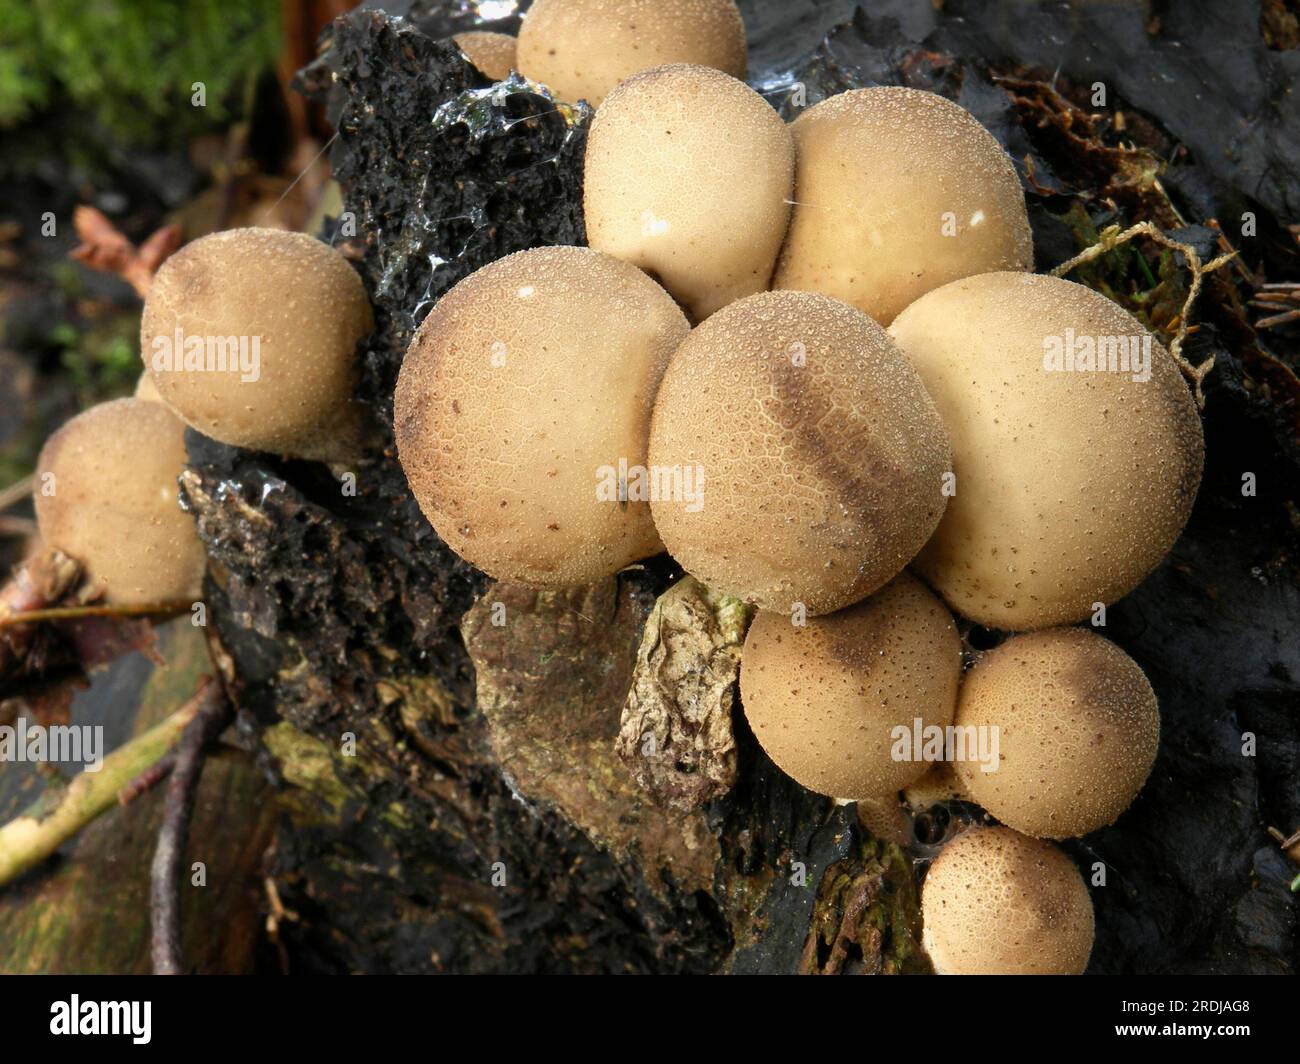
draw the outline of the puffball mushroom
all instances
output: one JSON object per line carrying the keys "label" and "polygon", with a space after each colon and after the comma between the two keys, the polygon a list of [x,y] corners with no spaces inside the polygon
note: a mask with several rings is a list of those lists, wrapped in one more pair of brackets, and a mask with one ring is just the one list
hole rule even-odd
{"label": "puffball mushroom", "polygon": [[812,292],[759,293],[728,305],[695,328],[673,357],[660,387],[650,431],[650,467],[698,490],[662,493],[651,502],[655,523],[669,551],[688,572],[710,586],[765,609],[787,614],[801,603],[809,614],[827,613],[860,600],[892,579],[929,538],[943,512],[942,476],[951,467],[945,430],[914,369],[877,323],[852,307]]}
{"label": "puffball mushroom", "polygon": [[357,345],[372,328],[372,314],[361,279],[338,251],[305,234],[249,227],[216,233],[189,243],[163,263],[146,298],[142,321],[142,357],[162,398],[189,426],[222,443],[294,457],[327,460],[350,457],[360,448],[363,424],[361,407],[351,401],[358,370]]}
{"label": "puffball mushroom", "polygon": [[903,727],[911,734],[916,723],[943,728],[952,723],[961,668],[961,645],[952,616],[939,600],[915,578],[904,572],[873,596],[845,610],[796,625],[787,616],[760,610],[749,629],[742,655],[740,680],[741,698],[746,718],[764,750],[783,771],[812,791],[842,799],[859,799],[894,793],[923,776],[930,765],[919,757],[896,759],[894,728]]}
{"label": "puffball mushroom", "polygon": [[478,71],[493,81],[505,80],[517,66],[516,53],[516,38],[508,34],[486,31],[472,31],[454,35],[453,40]]}
{"label": "puffball mushroom", "polygon": [[639,73],[621,83],[601,105],[591,127],[585,158],[584,209],[589,245],[634,263],[654,276],[699,320],[738,298],[766,290],[788,221],[795,149],[787,126],[765,100],[741,81],[706,66],[670,65]]}
{"label": "puffball mushroom", "polygon": [[986,772],[974,761],[957,762],[954,767],[968,797],[1012,829],[1035,837],[1060,838],[1079,836],[1111,824],[1133,801],[1148,777],[1157,752],[1160,724],[1155,694],[1139,666],[1118,647],[1087,629],[1065,628],[1017,635],[986,654],[964,677],[955,720],[958,726],[999,730],[999,760],[995,771]]}
{"label": "puffball mushroom", "polygon": [[1081,974],[1087,966],[1094,939],[1094,913],[1087,887],[1070,858],[1051,843],[1023,836],[1003,826],[969,829],[948,843],[928,871],[922,890],[923,944],[939,975],[1022,975]]}
{"label": "puffball mushroom", "polygon": [[179,507],[177,478],[186,465],[183,423],[162,403],[126,397],[94,406],[73,418],[50,437],[38,457],[33,503],[42,540],[82,563],[88,586],[105,592],[107,602],[125,605],[188,602],[199,597],[206,558],[192,518]]}
{"label": "puffball mushroom", "polygon": [[395,399],[395,432],[399,458],[417,502],[439,535],[457,553],[495,578],[539,585],[574,585],[594,581],[662,549],[647,504],[627,478],[643,467],[651,408],[665,364],[690,327],[679,308],[662,288],[631,264],[588,248],[548,246],[507,256],[463,279],[438,302],[413,339],[401,368]]}
{"label": "puffball mushroom", "polygon": [[[954,282],[923,297],[900,315],[889,330],[920,373],[951,435],[956,488],[941,525],[914,565],[957,612],[984,625],[1009,630],[1036,629],[1090,618],[1096,603],[1110,604],[1131,591],[1166,555],[1187,521],[1201,477],[1204,449],[1199,414],[1174,360],[1137,320],[1107,298],[1083,286],[1054,277],[997,272]],[[1085,342],[1101,350],[1103,368],[1119,344],[1146,357],[1150,379],[1143,372],[1046,368],[1054,353]]]}
{"label": "puffball mushroom", "polygon": [[134,398],[156,402],[164,402],[155,384],[149,371],[145,370],[139,376],[134,392]]}
{"label": "puffball mushroom", "polygon": [[518,61],[521,74],[548,87],[556,97],[571,104],[583,100],[597,107],[618,83],[639,71],[672,63],[686,63],[712,67],[742,79],[746,72],[747,43],[740,13],[733,0],[537,0],[526,13],[518,37]]}
{"label": "puffball mushroom", "polygon": [[852,304],[884,324],[925,293],[960,277],[997,270],[1031,270],[1033,265],[1032,241],[1022,189],[1012,163],[997,142],[966,109],[934,93],[899,87],[881,87],[842,92],[810,108],[791,125],[797,149],[794,211],[772,287],[821,292]]}

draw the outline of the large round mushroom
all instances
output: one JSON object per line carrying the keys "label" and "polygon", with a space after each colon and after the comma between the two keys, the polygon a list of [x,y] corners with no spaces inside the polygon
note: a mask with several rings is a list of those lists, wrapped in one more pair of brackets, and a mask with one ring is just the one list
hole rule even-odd
{"label": "large round mushroom", "polygon": [[89,590],[102,594],[107,602],[126,605],[187,603],[199,597],[206,558],[192,518],[179,507],[177,479],[186,464],[183,423],[163,404],[143,399],[125,398],[93,406],[72,419],[50,437],[38,457],[33,497],[41,539],[81,563]]}
{"label": "large round mushroom", "polygon": [[406,353],[395,395],[395,433],[400,460],[415,498],[439,535],[461,556],[496,578],[538,585],[574,585],[595,581],[661,549],[646,499],[645,454],[651,406],[665,365],[690,326],[668,293],[633,265],[585,247],[548,247],[512,254],[473,273],[445,294],[422,325]]}
{"label": "large round mushroom", "polygon": [[998,731],[999,759],[994,770],[986,771],[974,761],[957,762],[954,767],[967,795],[1008,826],[1032,836],[1058,839],[1083,835],[1110,824],[1127,809],[1147,779],[1157,752],[1160,723],[1155,693],[1139,666],[1117,646],[1086,629],[1062,628],[1017,635],[986,654],[964,677],[956,717],[958,727]]}
{"label": "large round mushroom", "polygon": [[672,358],[656,399],[649,446],[650,465],[659,471],[675,471],[703,485],[702,497],[662,497],[652,501],[655,522],[669,551],[688,572],[712,587],[767,609],[788,614],[801,604],[810,615],[830,612],[862,599],[894,577],[924,544],[944,512],[943,479],[951,461],[943,424],[912,366],[879,326],[862,312],[823,295],[788,291],[757,294],[726,306],[697,327]]}
{"label": "large round mushroom", "polygon": [[597,107],[619,82],[640,71],[667,64],[684,63],[713,67],[743,80],[746,72],[747,43],[741,16],[733,0],[536,0],[527,12],[519,33],[517,49],[519,69],[526,77],[546,85],[556,97],[571,104],[583,100]]}
{"label": "large round mushroom", "polygon": [[1030,270],[1033,266],[1032,243],[1022,189],[1010,159],[995,140],[968,111],[939,95],[909,88],[881,87],[842,92],[811,107],[791,125],[797,148],[794,213],[772,287],[818,291],[850,303],[886,324],[921,295],[957,278],[998,270]]}
{"label": "large round mushroom", "polygon": [[[955,490],[941,524],[914,565],[959,613],[988,627],[1019,631],[1078,622],[1130,592],[1167,554],[1188,518],[1199,485],[1204,451],[1200,419],[1175,361],[1135,318],[1104,296],[1071,281],[1022,273],[993,273],[954,282],[921,298],[896,319],[889,331],[918,370],[947,427],[952,442]],[[1106,369],[1058,368],[1055,360],[1065,347],[1083,352],[1090,343]],[[1116,353],[1121,346],[1148,360],[1146,369],[1124,368]]]}
{"label": "large round mushroom", "polygon": [[141,354],[159,395],[182,419],[203,434],[227,444],[296,457],[327,460],[350,458],[361,449],[364,421],[360,406],[351,402],[358,371],[358,344],[372,327],[372,315],[362,280],[338,251],[306,234],[248,227],[215,233],[188,244],[163,263],[146,298],[141,327]]}
{"label": "large round mushroom", "polygon": [[915,578],[904,573],[871,597],[847,609],[795,626],[787,616],[760,610],[749,630],[742,655],[740,686],[745,717],[763,749],[782,770],[807,788],[838,799],[853,800],[894,793],[922,777],[930,766],[909,743],[908,756],[900,758],[897,728],[912,733],[952,723],[961,667],[961,646],[953,619],[942,603]]}
{"label": "large round mushroom", "polygon": [[712,68],[673,64],[640,73],[621,83],[601,106],[591,127],[585,158],[584,209],[589,245],[636,264],[657,278],[699,321],[734,300],[766,289],[788,224],[795,149],[787,126],[764,99],[742,82]]}
{"label": "large round mushroom", "polygon": [[1094,937],[1094,913],[1087,887],[1070,858],[1050,843],[1024,836],[1004,827],[971,828],[950,841],[929,869],[922,890],[923,942],[937,973],[951,975],[1022,975],[1083,974],[1090,956]]}

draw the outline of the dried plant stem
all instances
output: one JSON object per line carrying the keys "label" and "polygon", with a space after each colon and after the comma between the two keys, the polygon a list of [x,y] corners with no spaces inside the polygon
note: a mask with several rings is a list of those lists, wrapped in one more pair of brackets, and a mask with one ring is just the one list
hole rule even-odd
{"label": "dried plant stem", "polygon": [[184,965],[180,939],[180,885],[186,839],[207,748],[220,734],[231,719],[231,709],[218,684],[211,684],[205,693],[200,706],[177,743],[174,762],[165,795],[163,818],[150,874],[151,894],[152,955],[154,975],[183,975]]}
{"label": "dried plant stem", "polygon": [[1182,355],[1182,347],[1188,332],[1191,312],[1201,289],[1204,276],[1220,268],[1235,258],[1238,254],[1235,250],[1221,255],[1202,265],[1199,254],[1193,246],[1173,240],[1148,221],[1143,221],[1121,231],[1118,225],[1109,226],[1101,232],[1096,243],[1052,270],[1051,276],[1061,277],[1078,267],[1094,260],[1139,235],[1144,235],[1163,246],[1182,252],[1192,274],[1192,282],[1178,319],[1177,331],[1168,349],[1184,373],[1192,382],[1198,407],[1203,408],[1205,403],[1202,384],[1214,365],[1213,354],[1197,367],[1193,365]]}
{"label": "dried plant stem", "polygon": [[7,510],[12,506],[30,496],[35,482],[35,473],[24,476],[15,482],[0,490],[0,512]]}
{"label": "dried plant stem", "polygon": [[136,604],[132,605],[96,604],[82,606],[41,608],[0,616],[0,628],[21,624],[49,621],[72,620],[94,617],[125,617],[179,614],[191,608],[193,602],[180,602]]}

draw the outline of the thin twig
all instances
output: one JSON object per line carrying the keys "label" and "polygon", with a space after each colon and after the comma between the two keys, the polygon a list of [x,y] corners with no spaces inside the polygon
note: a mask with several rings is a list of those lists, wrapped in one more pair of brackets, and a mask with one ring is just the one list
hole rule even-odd
{"label": "thin twig", "polygon": [[1164,246],[1182,252],[1192,274],[1192,282],[1178,318],[1177,332],[1169,346],[1169,352],[1192,382],[1197,406],[1203,409],[1205,402],[1202,383],[1215,364],[1213,354],[1198,366],[1194,366],[1182,355],[1182,347],[1188,333],[1191,311],[1200,292],[1204,275],[1218,269],[1238,256],[1236,250],[1220,255],[1204,266],[1195,247],[1172,240],[1148,220],[1136,224],[1121,232],[1118,225],[1107,226],[1100,234],[1096,243],[1052,270],[1051,275],[1060,278],[1078,266],[1091,262],[1138,235],[1144,235]]}
{"label": "thin twig", "polygon": [[100,603],[81,606],[39,608],[15,613],[0,615],[0,628],[21,624],[49,621],[71,620],[94,617],[128,617],[176,614],[192,609],[193,602],[180,602],[137,604],[108,604]]}
{"label": "thin twig", "polygon": [[106,756],[97,772],[82,771],[63,787],[47,792],[16,818],[0,828],[0,887],[36,866],[57,851],[61,845],[115,804],[120,790],[165,755],[197,713],[203,698],[202,691],[161,722]]}
{"label": "thin twig", "polygon": [[0,490],[0,512],[7,510],[17,503],[29,497],[32,493],[35,477],[35,473],[24,476],[15,482]]}
{"label": "thin twig", "polygon": [[175,764],[175,751],[172,750],[157,762],[142,772],[129,782],[118,792],[117,801],[120,806],[127,806],[152,789],[170,774]]}
{"label": "thin twig", "polygon": [[225,728],[232,716],[231,706],[216,683],[210,685],[200,706],[176,745],[175,760],[165,795],[164,812],[150,874],[151,892],[152,955],[154,974],[177,975],[185,971],[180,940],[180,885],[186,840],[197,793],[197,787],[207,748]]}

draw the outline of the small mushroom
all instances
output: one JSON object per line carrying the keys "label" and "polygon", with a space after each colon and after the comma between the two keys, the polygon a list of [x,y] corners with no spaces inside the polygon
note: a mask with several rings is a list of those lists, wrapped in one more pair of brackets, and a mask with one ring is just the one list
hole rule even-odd
{"label": "small mushroom", "polygon": [[761,610],[750,628],[742,654],[740,684],[744,713],[761,747],[782,770],[808,789],[846,801],[892,794],[923,776],[930,766],[909,743],[910,757],[898,758],[898,727],[912,734],[930,727],[943,728],[952,723],[961,667],[961,645],[953,620],[944,605],[915,578],[904,573],[870,598],[847,609],[797,625],[787,616]]}
{"label": "small mushroom", "polygon": [[164,402],[153,380],[150,373],[147,369],[141,372],[134,390],[134,398],[155,402]]}
{"label": "small mushroom", "polygon": [[1086,885],[1069,857],[1050,843],[1021,835],[1004,826],[968,829],[949,842],[928,871],[922,890],[923,945],[939,975],[1021,975],[1082,974],[1087,966],[1094,939],[1094,909]]}
{"label": "small mushroom", "polygon": [[[917,368],[949,431],[953,450],[954,491],[941,525],[914,565],[957,612],[988,627],[1021,631],[1082,621],[1135,588],[1168,552],[1188,519],[1200,480],[1204,451],[1200,419],[1175,361],[1135,318],[1100,293],[1063,279],[1022,273],[995,273],[956,281],[924,296],[897,317],[889,331]],[[1055,358],[1066,350],[1098,354],[1103,368],[1057,368]],[[1130,351],[1127,369],[1115,352]]]}
{"label": "small mushroom", "polygon": [[167,259],[156,275],[145,303],[142,321],[142,357],[163,400],[189,425],[219,442],[299,458],[333,460],[353,457],[361,448],[364,426],[361,407],[351,401],[358,372],[358,344],[372,328],[372,314],[361,279],[339,252],[308,235],[250,227],[221,232],[198,239]]}
{"label": "small mushroom", "polygon": [[726,306],[697,327],[674,355],[660,388],[650,432],[650,465],[659,472],[671,471],[701,490],[651,500],[655,522],[669,551],[686,570],[709,586],[766,609],[788,614],[800,603],[811,614],[827,613],[862,599],[895,577],[927,540],[943,512],[942,478],[951,461],[943,424],[912,367],[878,324],[860,311],[822,295],[789,291],[756,294]]}
{"label": "small mushroom", "polygon": [[518,61],[521,74],[548,87],[556,97],[571,104],[583,100],[597,107],[619,82],[640,71],[676,62],[714,67],[742,80],[746,72],[747,43],[742,19],[734,0],[536,0],[523,20],[518,39]]}
{"label": "small mushroom", "polygon": [[846,91],[814,105],[792,124],[797,154],[793,217],[772,287],[817,291],[853,304],[886,325],[902,310],[925,293],[955,279],[994,270],[1032,270],[1032,243],[1022,188],[1011,161],[994,138],[963,107],[932,93],[897,86]]}
{"label": "small mushroom", "polygon": [[1160,723],[1155,693],[1139,666],[1117,646],[1086,629],[1066,628],[1017,635],[986,654],[964,677],[956,717],[957,726],[998,730],[999,760],[993,772],[970,760],[954,766],[968,797],[1005,824],[1027,835],[1056,839],[1084,835],[1114,822],[1131,804],[1148,777],[1157,752]]}
{"label": "small mushroom", "polygon": [[763,98],[742,82],[706,66],[672,65],[638,73],[620,84],[601,104],[591,128],[585,159],[584,208],[589,245],[633,263],[655,276],[699,321],[735,299],[766,290],[788,222],[795,149],[787,126]]}
{"label": "small mushroom", "polygon": [[508,78],[512,70],[517,68],[516,52],[517,38],[504,33],[485,31],[472,31],[454,35],[453,40],[475,68],[491,81],[501,81]]}
{"label": "small mushroom", "polygon": [[94,406],[73,418],[47,440],[38,458],[34,494],[35,511],[42,540],[83,564],[89,589],[104,592],[106,602],[125,605],[175,603],[199,597],[206,558],[192,519],[178,504],[177,478],[186,465],[183,423],[162,403],[127,397]]}
{"label": "small mushroom", "polygon": [[662,288],[631,264],[587,248],[549,246],[506,256],[462,280],[441,298],[411,343],[402,366],[395,397],[395,431],[399,457],[416,500],[438,534],[458,554],[496,578],[538,585],[571,585],[592,582],[662,549],[647,506],[645,453],[651,407],[665,364],[690,327],[679,308]]}

